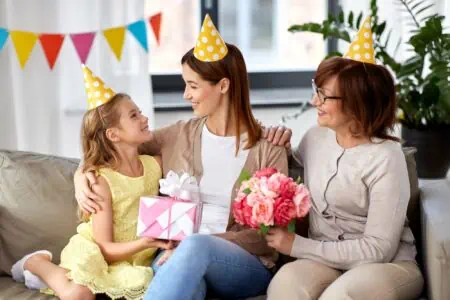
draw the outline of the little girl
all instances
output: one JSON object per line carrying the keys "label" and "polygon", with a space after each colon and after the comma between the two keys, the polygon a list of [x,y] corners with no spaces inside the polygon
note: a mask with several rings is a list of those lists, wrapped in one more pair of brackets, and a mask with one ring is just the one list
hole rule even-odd
{"label": "little girl", "polygon": [[27,287],[45,289],[43,292],[55,294],[62,299],[95,299],[95,294],[103,293],[112,298],[138,299],[142,298],[153,276],[153,272],[149,266],[157,248],[171,249],[171,243],[162,241],[136,237],[136,232],[140,197],[144,195],[158,195],[158,183],[161,176],[161,157],[142,156],[138,155],[138,146],[150,140],[152,136],[148,126],[148,118],[144,116],[128,95],[116,94],[109,88],[105,88],[102,80],[94,75],[87,67],[83,67],[90,111],[84,115],[81,134],[84,162],[83,171],[93,170],[98,174],[97,183],[91,188],[103,198],[102,209],[95,214],[88,216],[82,216],[83,223],[78,226],[76,235],[72,237],[61,253],[61,265],[52,264],[52,254],[47,251],[39,251],[25,256],[12,267],[13,278],[17,281],[25,282]]}

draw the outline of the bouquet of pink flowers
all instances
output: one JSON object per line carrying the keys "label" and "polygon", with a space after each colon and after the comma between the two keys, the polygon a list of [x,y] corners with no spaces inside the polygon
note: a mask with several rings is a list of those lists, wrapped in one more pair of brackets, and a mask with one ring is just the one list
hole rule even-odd
{"label": "bouquet of pink flowers", "polygon": [[296,219],[305,217],[309,211],[311,204],[310,193],[306,187],[297,180],[297,183],[291,178],[279,172],[274,168],[266,168],[258,171],[251,177],[250,174],[243,172],[240,178],[242,183],[233,204],[233,214],[237,223],[257,229],[259,228],[262,233],[266,233],[271,226],[288,227],[289,232],[295,232],[295,227]]}

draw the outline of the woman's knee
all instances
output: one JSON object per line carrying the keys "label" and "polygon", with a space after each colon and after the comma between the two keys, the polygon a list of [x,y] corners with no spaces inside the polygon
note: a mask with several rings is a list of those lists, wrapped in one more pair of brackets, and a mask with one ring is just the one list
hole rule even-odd
{"label": "woman's knee", "polygon": [[271,299],[318,299],[323,290],[342,273],[313,260],[302,259],[286,264],[277,272],[269,285],[268,292],[268,298]]}
{"label": "woman's knee", "polygon": [[296,284],[299,282],[296,279],[298,274],[294,263],[288,263],[281,268],[275,275],[271,281],[268,288],[267,293],[269,300],[284,299],[297,299],[300,295],[297,296]]}
{"label": "woman's knee", "polygon": [[186,253],[186,255],[194,254],[197,255],[205,256],[208,254],[212,244],[215,237],[208,235],[195,234],[185,238],[178,247],[176,251]]}

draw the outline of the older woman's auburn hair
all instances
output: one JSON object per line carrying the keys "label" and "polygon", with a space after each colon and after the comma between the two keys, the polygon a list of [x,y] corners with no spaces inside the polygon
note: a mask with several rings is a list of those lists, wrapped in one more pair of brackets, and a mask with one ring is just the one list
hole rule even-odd
{"label": "older woman's auburn hair", "polygon": [[317,86],[322,87],[330,78],[336,77],[336,82],[338,95],[342,97],[341,104],[342,111],[354,121],[354,125],[350,131],[356,136],[362,136],[398,141],[400,140],[390,134],[395,124],[397,107],[395,85],[394,80],[391,74],[385,67],[377,65],[355,61],[340,57],[332,57],[322,62],[319,66],[314,79]]}
{"label": "older woman's auburn hair", "polygon": [[[244,124],[247,129],[248,141],[244,148],[248,149],[254,146],[261,137],[261,128],[253,115],[251,109],[249,93],[249,84],[246,66],[243,56],[239,49],[234,45],[226,43],[228,50],[228,54],[221,60],[214,62],[204,62],[196,59],[193,52],[194,48],[190,50],[182,57],[181,64],[186,64],[204,80],[216,84],[224,78],[228,78],[230,82],[229,92],[232,109],[235,115],[237,124]],[[237,151],[240,144],[240,126],[237,126],[237,143]]]}

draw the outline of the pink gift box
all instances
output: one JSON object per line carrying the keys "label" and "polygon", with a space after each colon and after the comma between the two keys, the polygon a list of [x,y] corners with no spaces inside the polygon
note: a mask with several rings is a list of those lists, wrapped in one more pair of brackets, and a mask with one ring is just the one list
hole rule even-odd
{"label": "pink gift box", "polygon": [[143,236],[160,239],[177,240],[181,240],[188,236],[198,232],[201,219],[202,206],[201,202],[196,202],[169,197],[164,197],[156,196],[154,197],[141,197],[140,202],[138,222],[137,231],[137,235],[143,237]]}

